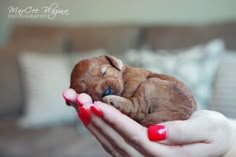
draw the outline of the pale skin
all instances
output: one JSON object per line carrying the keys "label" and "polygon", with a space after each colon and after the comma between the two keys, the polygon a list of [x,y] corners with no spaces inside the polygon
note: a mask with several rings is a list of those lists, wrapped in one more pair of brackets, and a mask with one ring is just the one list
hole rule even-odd
{"label": "pale skin", "polygon": [[[86,126],[89,131],[94,135],[108,153],[115,157],[174,157],[178,156],[185,157],[236,157],[236,121],[229,119],[217,112],[205,110],[201,110],[194,112],[190,119],[183,121],[171,121],[163,123],[167,130],[167,136],[165,140],[152,142],[147,138],[147,129],[115,108],[110,105],[100,102],[92,102],[90,97],[88,95],[79,97],[83,105],[92,115],[89,122]],[[104,113],[101,118],[89,110],[89,107],[93,104]],[[75,98],[69,98],[74,102]]]}

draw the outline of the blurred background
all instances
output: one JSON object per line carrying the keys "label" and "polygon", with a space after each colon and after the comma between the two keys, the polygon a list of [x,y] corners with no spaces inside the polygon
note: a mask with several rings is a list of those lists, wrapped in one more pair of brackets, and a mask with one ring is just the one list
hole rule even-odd
{"label": "blurred background", "polygon": [[209,109],[218,111],[230,118],[236,118],[236,36],[236,0],[181,0],[177,1],[169,0],[148,0],[144,1],[126,0],[119,1],[103,0],[98,1],[88,0],[0,0],[0,119],[0,157],[29,157],[33,156],[68,157],[102,157],[109,156],[100,145],[80,123],[74,110],[66,106],[61,94],[62,90],[68,88],[72,67],[82,58],[108,53],[122,59],[124,63],[149,69],[154,71],[173,75],[187,84],[192,90],[201,109]]}

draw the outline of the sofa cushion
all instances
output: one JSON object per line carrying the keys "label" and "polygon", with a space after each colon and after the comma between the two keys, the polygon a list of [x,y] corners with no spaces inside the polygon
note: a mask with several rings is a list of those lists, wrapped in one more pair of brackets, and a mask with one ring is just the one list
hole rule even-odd
{"label": "sofa cushion", "polygon": [[136,26],[88,26],[70,27],[56,26],[40,25],[17,24],[12,30],[10,37],[10,42],[9,46],[11,46],[18,50],[24,51],[25,50],[29,51],[52,52],[60,52],[64,51],[69,52],[73,51],[80,52],[87,52],[93,50],[100,49],[104,49],[112,53],[119,53],[123,52],[128,49],[136,47],[138,43],[140,32],[140,28]]}
{"label": "sofa cushion", "polygon": [[94,50],[99,49],[104,49],[110,53],[120,53],[125,51],[131,48],[136,48],[137,44],[137,42],[140,33],[138,27],[120,26],[115,27],[113,26],[101,26],[99,27],[84,27],[72,28],[68,31],[69,37],[73,51],[77,51],[82,52]]}
{"label": "sofa cushion", "polygon": [[7,46],[12,48],[18,51],[18,52],[27,51],[36,51],[50,53],[57,52],[63,52],[63,48],[65,40],[65,32],[63,28],[62,27],[58,27],[42,25],[32,25],[16,24],[12,29],[9,39],[10,40]]}
{"label": "sofa cushion", "polygon": [[206,25],[184,26],[150,26],[144,27],[143,39],[143,43],[153,49],[169,49],[184,48],[193,46],[197,44],[203,44],[210,40],[217,38],[219,38],[223,39],[225,43],[225,47],[229,49],[236,49],[235,38],[236,31],[235,26],[236,28],[236,22],[230,23],[216,24]]}

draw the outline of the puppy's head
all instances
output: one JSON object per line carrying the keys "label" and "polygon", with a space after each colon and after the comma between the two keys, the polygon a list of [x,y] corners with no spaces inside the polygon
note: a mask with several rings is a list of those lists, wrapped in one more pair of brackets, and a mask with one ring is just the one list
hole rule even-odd
{"label": "puppy's head", "polygon": [[103,55],[101,56],[95,57],[82,60],[76,64],[71,74],[71,81],[70,88],[72,88],[78,93],[86,93],[90,95],[94,101],[102,100],[103,97],[109,95],[120,95],[122,92],[124,88],[124,84],[122,74],[123,76],[124,67],[123,63],[118,59],[112,56],[107,55]]}

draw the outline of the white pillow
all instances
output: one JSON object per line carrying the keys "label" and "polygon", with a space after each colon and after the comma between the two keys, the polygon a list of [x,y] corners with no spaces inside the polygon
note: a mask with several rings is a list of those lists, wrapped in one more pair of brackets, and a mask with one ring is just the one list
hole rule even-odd
{"label": "white pillow", "polygon": [[223,41],[219,40],[215,40],[210,42],[206,46],[199,45],[201,46],[196,46],[192,48],[184,50],[174,50],[170,51],[166,50],[161,50],[153,51],[148,49],[136,50],[131,50],[127,52],[125,57],[128,64],[130,64],[143,67],[150,70],[161,73],[169,74],[174,76],[188,85],[193,92],[197,100],[197,101],[201,108],[207,108],[208,102],[211,96],[212,90],[212,84],[215,77],[219,61],[221,55],[224,51],[224,45]]}
{"label": "white pillow", "polygon": [[19,125],[22,127],[44,127],[53,126],[66,123],[70,123],[74,122],[76,118],[76,114],[73,108],[66,105],[64,100],[62,96],[62,90],[69,87],[70,72],[68,67],[68,58],[62,55],[54,54],[43,54],[32,52],[20,54],[19,58],[19,62],[22,73],[24,83],[25,101],[26,104],[25,113],[19,121]]}

